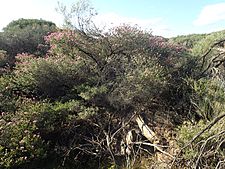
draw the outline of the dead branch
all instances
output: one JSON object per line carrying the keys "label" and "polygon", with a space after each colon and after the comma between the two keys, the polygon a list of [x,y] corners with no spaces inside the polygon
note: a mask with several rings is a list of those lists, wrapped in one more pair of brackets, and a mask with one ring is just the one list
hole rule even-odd
{"label": "dead branch", "polygon": [[221,161],[219,161],[215,169],[219,169],[221,167],[222,169],[222,164],[225,164],[225,160]]}
{"label": "dead branch", "polygon": [[[197,75],[197,79],[203,78],[201,77],[210,69],[214,62],[213,63],[213,59],[214,61],[220,56],[224,54],[224,50],[220,51],[222,50],[219,50],[220,52],[217,56],[213,58],[212,62],[207,65],[207,68],[203,70],[203,68],[206,62],[206,58],[212,51],[216,46],[220,45],[220,44],[225,42],[225,39],[221,40],[217,42],[212,45],[211,46],[206,52],[203,56],[201,56],[199,60],[203,59],[202,60],[201,68],[202,72],[201,73]],[[221,59],[221,63],[220,61],[219,63],[217,66],[217,68],[219,64],[220,65],[223,63],[224,63],[224,59]]]}
{"label": "dead branch", "polygon": [[144,136],[149,140],[147,141],[153,142],[157,140],[158,140],[158,139],[155,132],[150,129],[148,125],[144,122],[143,118],[139,115],[138,115],[136,119],[136,121],[141,132],[143,136]]}
{"label": "dead branch", "polygon": [[169,146],[164,146],[150,143],[142,142],[133,142],[133,144],[139,144],[151,146],[158,150],[160,152],[172,158],[173,158],[175,157],[170,154],[162,150],[163,149],[159,147],[167,147]]}
{"label": "dead branch", "polygon": [[[220,53],[211,60],[211,61],[208,65],[200,74],[200,75],[197,76],[200,78],[209,70],[209,69],[213,67],[217,68],[218,67],[225,62],[225,58],[219,59],[218,59],[220,56],[225,54],[225,52],[221,52],[223,53]],[[214,65],[215,64],[217,65]]]}
{"label": "dead branch", "polygon": [[203,68],[204,64],[205,64],[207,55],[210,53],[212,53],[210,52],[214,49],[213,48],[222,43],[225,42],[225,39],[224,39],[222,40],[221,40],[213,44],[208,50],[201,58],[203,59],[201,68]]}
{"label": "dead branch", "polygon": [[118,129],[112,134],[111,138],[113,139],[115,136],[117,134],[129,124],[133,119],[136,115],[138,113],[134,113],[126,123],[125,123]]}
{"label": "dead branch", "polygon": [[207,141],[206,139],[201,147],[199,155],[196,161],[195,169],[196,167],[197,169],[200,159],[204,152],[204,150],[208,142],[213,139],[222,135],[225,133],[225,131],[222,131],[218,133],[208,138],[207,137]]}

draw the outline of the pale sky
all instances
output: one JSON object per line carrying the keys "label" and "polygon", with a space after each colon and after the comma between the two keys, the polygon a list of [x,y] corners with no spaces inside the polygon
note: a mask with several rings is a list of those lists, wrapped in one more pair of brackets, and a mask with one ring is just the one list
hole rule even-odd
{"label": "pale sky", "polygon": [[[206,33],[225,29],[225,0],[90,0],[93,6],[98,11],[98,15],[95,19],[96,24],[100,26],[104,25],[108,27],[120,25],[122,23],[128,23],[132,25],[137,24],[144,29],[151,30],[154,35],[160,35],[165,37],[169,37],[178,35],[196,33]],[[55,8],[57,8],[57,2],[59,1],[69,6],[77,0],[1,0],[0,13],[0,30],[13,20],[16,20],[20,18],[28,18],[49,20],[55,23],[59,26],[61,26],[63,22],[62,16],[56,12]]]}

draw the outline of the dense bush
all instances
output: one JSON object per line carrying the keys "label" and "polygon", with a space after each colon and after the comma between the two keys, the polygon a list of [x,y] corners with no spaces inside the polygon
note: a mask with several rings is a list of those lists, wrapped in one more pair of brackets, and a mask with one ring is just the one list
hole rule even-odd
{"label": "dense bush", "polygon": [[[28,129],[26,150],[21,150],[16,146],[10,146],[13,144],[20,146],[19,142],[24,139],[14,135],[19,138],[14,141],[6,141],[0,145],[2,146],[1,152],[5,157],[2,162],[2,166],[22,166],[36,160],[45,161],[53,152],[58,155],[54,158],[59,158],[67,151],[72,151],[67,158],[70,159],[74,155],[79,155],[78,145],[83,145],[82,150],[89,151],[93,153],[81,153],[79,159],[84,158],[85,155],[93,155],[97,148],[101,157],[104,151],[108,151],[104,144],[98,149],[95,144],[90,146],[85,146],[86,142],[98,133],[104,138],[104,133],[96,124],[107,126],[107,118],[111,116],[118,118],[123,118],[126,113],[128,117],[135,111],[146,109],[153,104],[152,100],[158,104],[164,99],[164,104],[169,99],[167,95],[165,98],[159,98],[166,93],[173,92],[171,88],[174,88],[182,82],[175,80],[175,74],[183,71],[182,65],[186,62],[186,58],[182,58],[185,50],[176,45],[170,44],[167,40],[160,37],[154,37],[150,34],[128,26],[123,26],[111,30],[111,32],[97,38],[85,35],[83,32],[66,30],[50,34],[45,38],[50,47],[48,54],[44,57],[40,57],[23,53],[16,56],[16,64],[15,68],[10,75],[2,76],[3,81],[1,91],[2,106],[1,109],[7,114],[2,116],[2,120],[9,116],[8,120],[3,124],[13,123],[15,118],[19,119],[13,128],[4,127],[2,135],[15,132],[20,135],[25,135],[22,133]],[[114,121],[110,126],[116,129],[118,127]],[[84,123],[89,132],[83,128]],[[176,59],[180,60],[180,63],[175,62]],[[21,155],[15,157],[13,154],[19,154]],[[9,151],[10,152],[6,157],[5,153]],[[26,151],[26,156],[21,152]],[[39,137],[33,138],[34,134]],[[21,160],[25,158],[24,164]],[[34,126],[31,128],[26,128],[29,126]],[[76,136],[71,138],[71,134]],[[91,117],[92,122],[88,121]],[[6,104],[6,101],[12,105]],[[67,137],[67,141],[63,140]]]}
{"label": "dense bush", "polygon": [[45,54],[46,51],[45,46],[38,44],[44,44],[44,36],[51,32],[56,31],[56,26],[54,23],[47,21],[35,19],[18,19],[20,20],[13,21],[6,26],[0,34],[0,49],[7,51],[8,55],[10,55],[12,59],[16,54],[25,52],[32,53]]}

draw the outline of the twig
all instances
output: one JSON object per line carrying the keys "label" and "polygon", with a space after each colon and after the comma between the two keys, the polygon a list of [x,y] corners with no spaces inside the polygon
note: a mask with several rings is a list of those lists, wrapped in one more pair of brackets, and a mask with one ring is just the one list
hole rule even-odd
{"label": "twig", "polygon": [[225,39],[224,39],[222,40],[221,40],[213,44],[205,54],[201,57],[203,60],[201,68],[203,68],[206,58],[207,55],[211,52],[214,47],[224,42],[225,42]]}
{"label": "twig", "polygon": [[219,161],[215,169],[219,169],[220,165],[220,164],[225,163],[225,160],[221,161]]}
{"label": "twig", "polygon": [[190,141],[183,147],[182,147],[174,159],[170,168],[171,168],[173,167],[175,162],[182,151],[183,150],[186,148],[200,136],[206,131],[208,130],[213,126],[219,121],[223,118],[225,117],[225,113],[221,114],[221,115],[217,117],[212,121],[201,131]]}
{"label": "twig", "polygon": [[117,134],[129,124],[137,114],[136,111],[125,124],[124,124],[117,130],[112,134],[111,139],[112,140],[115,136]]}
{"label": "twig", "polygon": [[[202,59],[201,69],[203,69],[203,68],[205,64],[207,55],[209,55],[212,51],[214,47],[224,42],[225,42],[225,39],[221,40],[213,44],[208,50],[202,57],[199,58]],[[204,69],[201,73],[197,75],[197,79],[200,79],[205,72],[209,69],[212,64],[213,63],[210,63],[205,70]],[[219,54],[219,56],[223,54],[223,52]],[[216,57],[212,60],[214,60],[218,57]],[[223,63],[222,61],[221,64]]]}
{"label": "twig", "polygon": [[223,118],[225,117],[225,113],[221,114],[221,115],[217,117],[212,121],[202,130],[196,135],[195,134],[195,138],[194,136],[193,139],[186,144],[181,150],[185,149],[186,148],[200,136],[206,131],[210,129],[212,127],[219,121]]}
{"label": "twig", "polygon": [[[218,67],[223,63],[224,63],[225,60],[223,59],[219,60],[215,60],[217,59],[222,55],[224,55],[225,53],[223,52],[224,53],[219,53],[218,55],[214,57],[208,65],[200,74],[200,75],[197,76],[200,78],[209,70],[209,69],[213,67],[217,68]],[[211,66],[216,63],[217,63],[215,66]]]}
{"label": "twig", "polygon": [[168,153],[162,150],[160,147],[166,147],[164,146],[163,146],[155,144],[142,142],[133,142],[133,144],[140,144],[147,145],[151,146],[155,148],[162,153],[174,159],[175,157]]}
{"label": "twig", "polygon": [[209,141],[210,140],[216,137],[218,137],[223,134],[225,133],[225,131],[221,131],[223,132],[220,132],[210,137],[206,140],[205,141],[201,147],[200,153],[196,162],[195,168],[197,169],[198,165],[198,164],[203,153],[206,146],[206,145]]}

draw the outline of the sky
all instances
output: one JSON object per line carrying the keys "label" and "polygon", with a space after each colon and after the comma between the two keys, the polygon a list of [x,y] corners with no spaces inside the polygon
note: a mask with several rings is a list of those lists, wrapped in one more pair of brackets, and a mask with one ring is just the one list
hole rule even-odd
{"label": "sky", "polygon": [[[183,35],[197,33],[207,33],[225,29],[225,0],[89,0],[98,13],[98,15],[93,19],[97,26],[101,27],[105,26],[108,27],[118,26],[124,23],[133,25],[137,25],[143,29],[152,32],[153,35],[158,35],[166,37],[171,37],[179,35]],[[44,19],[56,23],[59,27],[63,25],[63,17],[55,10],[58,6],[58,1],[70,7],[76,0],[1,0],[0,11],[0,30],[12,21],[20,18],[31,19]]]}

